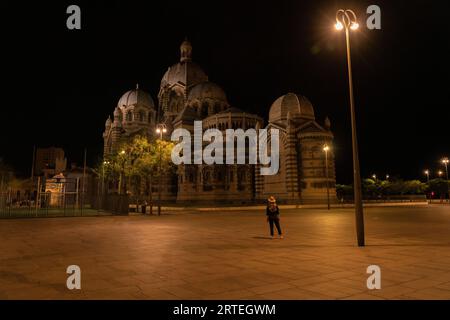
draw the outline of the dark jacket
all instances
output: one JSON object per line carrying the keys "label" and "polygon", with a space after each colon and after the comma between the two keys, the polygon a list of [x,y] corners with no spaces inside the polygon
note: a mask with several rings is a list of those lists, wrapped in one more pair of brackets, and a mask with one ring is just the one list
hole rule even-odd
{"label": "dark jacket", "polygon": [[269,205],[268,205],[266,209],[266,214],[268,218],[274,219],[278,219],[279,217],[279,210],[278,206],[275,207],[277,208],[273,211],[270,210]]}

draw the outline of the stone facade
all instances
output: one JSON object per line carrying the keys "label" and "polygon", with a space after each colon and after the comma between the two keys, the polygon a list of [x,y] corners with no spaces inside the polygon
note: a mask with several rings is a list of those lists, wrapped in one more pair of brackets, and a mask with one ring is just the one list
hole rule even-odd
{"label": "stone facade", "polygon": [[[267,129],[280,129],[280,169],[277,175],[269,176],[260,175],[260,165],[216,165],[178,165],[176,177],[166,177],[163,192],[163,199],[180,202],[208,202],[247,203],[263,201],[272,194],[284,203],[320,203],[326,201],[328,184],[332,201],[336,201],[334,158],[333,149],[328,150],[328,181],[326,175],[324,144],[332,146],[333,135],[330,129],[330,120],[326,118],[323,126],[316,122],[313,106],[306,97],[291,92],[275,100],[270,109]],[[264,128],[264,121],[260,116],[246,112],[230,105],[223,89],[211,81],[202,69],[192,61],[192,45],[186,40],[180,45],[180,61],[167,69],[162,79],[158,95],[158,110],[149,94],[138,88],[127,92],[120,99],[114,113],[114,118],[106,121],[104,135],[104,154],[115,153],[120,142],[125,141],[137,134],[153,139],[156,123],[162,122],[168,127],[167,139],[175,128],[184,128],[193,133],[194,121],[202,121],[203,130],[215,128],[223,132],[227,129],[255,129]]]}
{"label": "stone facade", "polygon": [[[277,175],[269,176],[256,175],[256,189],[257,199],[263,200],[272,195],[289,203],[316,203],[326,201],[327,186],[324,145],[332,146],[333,135],[330,129],[330,120],[326,117],[324,126],[319,125],[315,120],[314,110],[312,105],[306,97],[289,93],[275,100],[270,109],[268,129],[275,128],[280,131],[280,169]],[[332,201],[336,202],[334,155],[332,148],[328,152],[328,184]]]}

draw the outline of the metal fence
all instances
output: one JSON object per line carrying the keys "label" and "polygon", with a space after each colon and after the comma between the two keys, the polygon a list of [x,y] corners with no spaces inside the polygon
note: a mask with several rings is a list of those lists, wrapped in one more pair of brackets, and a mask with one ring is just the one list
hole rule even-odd
{"label": "metal fence", "polygon": [[127,214],[129,209],[128,196],[116,195],[102,195],[95,192],[96,188],[92,188],[91,192],[83,192],[84,188],[80,188],[80,179],[73,179],[66,178],[62,179],[49,179],[45,180],[37,179],[32,187],[27,189],[16,189],[6,185],[0,192],[0,218],[20,218],[43,217],[69,217],[92,216],[120,214]]}

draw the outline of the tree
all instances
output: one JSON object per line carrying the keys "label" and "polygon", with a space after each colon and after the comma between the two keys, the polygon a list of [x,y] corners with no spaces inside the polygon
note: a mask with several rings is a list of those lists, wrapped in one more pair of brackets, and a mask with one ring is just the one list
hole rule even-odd
{"label": "tree", "polygon": [[363,194],[367,196],[372,198],[376,198],[381,194],[380,190],[381,190],[379,185],[377,181],[372,179],[364,179],[362,182],[362,190]]}
{"label": "tree", "polygon": [[[136,195],[141,195],[142,188],[145,195],[150,197],[150,201],[152,201],[152,189],[154,178],[159,178],[160,172],[164,174],[173,172],[174,166],[171,160],[171,153],[174,145],[171,141],[158,140],[150,141],[145,137],[137,136],[131,141],[120,145],[117,152],[108,156],[98,167],[96,171],[101,178],[107,180],[111,179],[118,184],[118,193],[125,194],[130,192]],[[161,171],[157,170],[161,167]]]}
{"label": "tree", "polygon": [[418,180],[411,180],[407,181],[404,181],[404,188],[403,186],[404,192],[405,194],[409,194],[413,195],[420,194],[424,194],[427,188],[427,184],[422,182]]}
{"label": "tree", "polygon": [[[409,195],[424,194],[430,188],[427,184],[417,180],[409,180],[405,181],[400,179],[384,180],[364,179],[362,182],[362,191],[365,198],[388,198],[393,195]],[[339,198],[345,197],[346,198],[351,198],[352,194],[352,185],[336,185],[336,190]],[[434,189],[442,191],[435,193],[441,193],[446,188],[443,186],[437,187],[437,183]]]}
{"label": "tree", "polygon": [[351,185],[336,184],[336,189],[337,197],[340,199],[352,199],[353,197],[353,186]]}
{"label": "tree", "polygon": [[443,197],[445,197],[445,195],[448,191],[449,186],[449,182],[443,179],[439,178],[435,179],[430,180],[428,185],[429,187],[429,191],[432,192],[442,198]]}

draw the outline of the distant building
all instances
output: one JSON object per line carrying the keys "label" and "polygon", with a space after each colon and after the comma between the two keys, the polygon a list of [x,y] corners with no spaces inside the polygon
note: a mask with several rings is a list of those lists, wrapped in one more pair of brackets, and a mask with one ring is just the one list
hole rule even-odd
{"label": "distant building", "polygon": [[72,163],[70,169],[65,170],[65,171],[46,178],[44,181],[45,198],[48,205],[53,206],[73,205],[82,203],[91,203],[93,197],[97,196],[97,186],[98,186],[93,169],[89,168],[78,167],[76,163]]}
{"label": "distant building", "polygon": [[63,148],[51,147],[48,148],[37,148],[35,158],[34,171],[34,175],[39,176],[43,175],[46,177],[51,177],[60,173],[66,170],[67,162]]}
{"label": "distant building", "polygon": [[179,165],[176,174],[173,178],[166,178],[162,193],[163,199],[181,202],[191,201],[200,202],[232,202],[236,203],[264,201],[268,196],[273,195],[283,203],[315,203],[326,202],[328,185],[332,201],[336,200],[334,154],[332,147],[328,153],[328,180],[326,174],[325,154],[323,148],[325,144],[332,146],[331,121],[327,117],[322,125],[316,121],[313,105],[306,97],[289,92],[275,100],[270,109],[269,122],[265,127],[261,117],[244,111],[229,104],[224,90],[218,85],[210,81],[201,67],[192,61],[192,45],[186,40],[180,45],[180,61],[168,68],[162,79],[158,94],[158,112],[155,102],[149,94],[138,87],[125,93],[120,99],[113,113],[114,117],[106,120],[103,136],[105,157],[118,151],[120,143],[128,141],[137,134],[155,139],[155,126],[158,121],[164,122],[168,129],[166,138],[170,137],[173,129],[184,128],[192,132],[194,120],[202,121],[204,130],[214,128],[224,131],[228,129],[271,128],[280,129],[280,169],[277,175],[269,176],[261,176],[259,165],[204,165]]}

